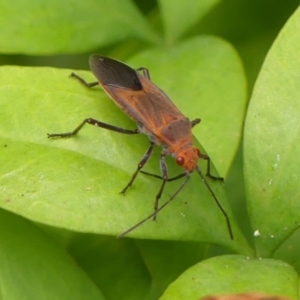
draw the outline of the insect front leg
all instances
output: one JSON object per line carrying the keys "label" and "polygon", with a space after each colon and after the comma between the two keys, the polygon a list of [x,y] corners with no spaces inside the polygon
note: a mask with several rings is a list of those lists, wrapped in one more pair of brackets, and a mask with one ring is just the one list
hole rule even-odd
{"label": "insect front leg", "polygon": [[210,169],[211,161],[209,156],[205,154],[202,154],[201,152],[200,158],[205,159],[207,162],[207,169],[206,176],[207,176],[212,179],[217,180],[225,181],[224,180],[224,178],[223,177],[219,177],[212,175],[211,174]]}
{"label": "insect front leg", "polygon": [[[151,176],[158,179],[163,180],[163,177],[160,175],[158,175],[151,173],[141,170],[140,173],[150,176]],[[171,178],[166,179],[168,180],[166,181],[169,182],[179,179],[183,177],[186,177],[186,173],[181,173],[176,176]]]}
{"label": "insect front leg", "polygon": [[191,121],[190,121],[192,129],[195,125],[196,125],[200,123],[201,121],[202,120],[198,118],[196,119],[195,119]]}
{"label": "insect front leg", "polygon": [[131,179],[125,187],[120,193],[125,194],[126,190],[132,185],[136,177],[145,164],[146,164],[150,157],[153,151],[154,147],[154,143],[152,142],[150,142],[150,145],[148,149],[139,163],[137,168]]}

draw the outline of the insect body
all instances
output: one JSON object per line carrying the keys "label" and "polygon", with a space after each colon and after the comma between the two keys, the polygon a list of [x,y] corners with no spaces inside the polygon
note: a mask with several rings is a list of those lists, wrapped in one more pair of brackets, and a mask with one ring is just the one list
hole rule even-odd
{"label": "insect body", "polygon": [[[137,128],[133,130],[120,128],[91,118],[86,119],[72,132],[56,134],[48,134],[48,137],[68,137],[77,134],[86,123],[124,134],[136,134],[143,133],[147,135],[150,141],[150,146],[139,163],[137,168],[131,179],[120,193],[125,193],[127,189],[131,186],[139,172],[156,177],[163,180],[155,201],[154,212],[146,218],[120,235],[123,236],[134,229],[147,220],[153,217],[155,219],[158,212],[170,202],[171,202],[187,183],[191,173],[195,170],[202,178],[219,208],[220,208],[226,219],[230,237],[233,238],[232,230],[228,216],[205,179],[197,163],[200,158],[207,160],[207,176],[216,180],[223,180],[223,178],[213,176],[210,172],[210,160],[207,155],[200,153],[199,149],[193,146],[192,135],[192,127],[199,123],[201,119],[196,119],[192,121],[185,117],[167,96],[167,95],[151,82],[149,73],[146,68],[140,68],[135,70],[125,64],[113,59],[97,55],[92,55],[89,61],[91,69],[98,81],[91,83],[86,82],[76,74],[72,73],[71,76],[76,78],[87,87],[91,87],[100,84],[104,90],[119,107],[137,123]],[[161,176],[148,173],[141,170],[151,156],[155,144],[160,145],[162,149],[160,160]],[[186,176],[185,180],[168,201],[159,207],[159,200],[162,194],[166,182],[181,178]],[[166,154],[174,157],[177,164],[183,168],[185,172],[173,178],[169,178],[165,158]]]}

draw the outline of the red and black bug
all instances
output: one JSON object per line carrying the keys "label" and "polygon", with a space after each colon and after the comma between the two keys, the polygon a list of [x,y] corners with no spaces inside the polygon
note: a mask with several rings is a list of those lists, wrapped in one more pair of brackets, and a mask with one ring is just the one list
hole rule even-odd
{"label": "red and black bug", "polygon": [[[156,218],[157,213],[164,208],[167,204],[171,202],[187,183],[190,178],[190,174],[195,171],[200,175],[203,181],[225,218],[231,239],[233,239],[233,235],[229,218],[202,173],[197,163],[199,159],[205,159],[207,162],[207,169],[206,176],[215,180],[222,180],[224,178],[213,176],[210,171],[210,157],[202,153],[193,145],[192,128],[200,122],[200,118],[191,121],[186,117],[182,113],[174,104],[163,91],[158,88],[150,79],[149,71],[145,68],[140,68],[136,70],[123,63],[113,59],[97,55],[92,55],[89,61],[91,69],[98,81],[96,82],[88,83],[76,74],[72,73],[71,76],[76,78],[84,85],[88,87],[92,87],[99,84],[115,103],[132,119],[137,123],[137,128],[133,130],[120,128],[91,118],[85,119],[74,131],[65,133],[53,134],[48,134],[48,138],[57,137],[69,137],[77,134],[86,123],[117,132],[125,134],[135,134],[144,133],[149,137],[150,144],[148,149],[138,164],[138,166],[132,177],[121,193],[125,193],[128,188],[132,185],[139,172],[156,177],[162,180],[160,188],[155,201],[154,212],[134,226],[122,233],[119,237],[124,236],[150,218]],[[162,147],[160,158],[160,162],[161,176],[148,173],[141,170],[149,159],[153,151],[155,144]],[[164,204],[159,207],[159,200],[163,192],[166,183],[183,177],[185,177],[185,180],[169,199]],[[175,158],[176,163],[184,169],[184,173],[169,179],[165,156],[170,155]]]}

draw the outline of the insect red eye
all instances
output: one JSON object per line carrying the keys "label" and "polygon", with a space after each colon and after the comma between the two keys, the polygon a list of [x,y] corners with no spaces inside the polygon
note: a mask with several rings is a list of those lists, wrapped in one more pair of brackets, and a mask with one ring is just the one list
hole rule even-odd
{"label": "insect red eye", "polygon": [[183,165],[184,163],[184,158],[180,156],[176,158],[176,163],[179,165]]}

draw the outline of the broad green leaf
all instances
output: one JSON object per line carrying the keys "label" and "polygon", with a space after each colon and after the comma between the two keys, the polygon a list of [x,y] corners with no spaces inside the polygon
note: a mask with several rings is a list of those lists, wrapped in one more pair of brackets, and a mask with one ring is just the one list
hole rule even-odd
{"label": "broad green leaf", "polygon": [[292,265],[299,274],[300,272],[300,255],[299,257],[300,249],[300,229],[297,229],[288,239],[284,241],[276,251],[273,256],[273,258],[278,259],[280,259]]}
{"label": "broad green leaf", "polygon": [[152,43],[157,43],[159,39],[141,13],[135,6],[132,1],[126,0],[90,0],[86,1],[72,0],[67,1],[53,0],[45,2],[37,0],[19,0],[12,2],[4,0],[0,0],[0,53],[9,53],[39,54],[75,53],[89,51],[97,47],[105,46],[132,38],[138,39]]}
{"label": "broad green leaf", "polygon": [[300,47],[300,10],[298,9],[282,30],[270,50],[257,80],[247,115],[245,130],[245,141],[244,152],[246,188],[249,212],[253,228],[257,234],[255,238],[258,255],[263,256],[269,256],[299,227],[300,219],[299,185],[300,177],[299,168],[300,146],[300,117],[300,90],[299,85],[300,63],[299,51]]}
{"label": "broad green leaf", "polygon": [[[103,92],[96,88],[90,90],[80,85],[76,80],[67,78],[71,71],[46,68],[32,68],[2,67],[0,71],[1,93],[3,100],[1,113],[1,158],[4,162],[1,166],[1,192],[3,196],[1,206],[36,221],[51,225],[75,230],[115,235],[119,234],[150,214],[153,210],[154,199],[161,183],[157,179],[139,175],[133,186],[124,197],[118,193],[126,185],[149,144],[146,136],[128,136],[87,126],[75,138],[48,140],[45,133],[64,132],[72,130],[87,117],[93,117],[114,125],[126,128],[135,128],[135,124],[129,120]],[[249,253],[248,247],[238,228],[228,205],[222,183],[207,179],[229,217],[233,228],[235,241],[230,240],[224,216],[218,208],[211,195],[202,182],[197,174],[193,175],[187,186],[168,207],[159,214],[157,222],[148,221],[130,235],[145,238],[207,241],[225,246],[237,252]],[[161,203],[167,200],[180,185],[182,181],[175,181],[167,184]],[[159,155],[158,150],[147,166],[148,171],[159,173],[158,163]],[[174,165],[174,160],[170,158],[168,162],[171,176],[183,171]],[[81,71],[80,75],[90,82],[95,80],[90,73]],[[165,69],[165,78],[170,74],[170,70]],[[194,100],[190,96],[185,101]],[[205,171],[205,161],[201,165]],[[193,71],[189,76],[195,76]]]}
{"label": "broad green leaf", "polygon": [[162,20],[164,27],[165,38],[167,46],[168,45],[172,44],[177,40],[189,29],[194,25],[201,20],[201,18],[216,6],[219,2],[219,0],[205,0],[197,1],[189,0],[185,1],[175,0],[159,0],[160,9],[161,9]]}
{"label": "broad green leaf", "polygon": [[202,260],[205,256],[208,247],[207,244],[190,242],[168,241],[160,241],[138,240],[136,244],[140,252],[140,254],[143,258],[152,278],[152,288],[153,286],[152,294],[155,290],[157,294],[156,299],[163,293],[170,283],[171,283],[183,272],[188,268]]}
{"label": "broad green leaf", "polygon": [[20,299],[24,300],[57,299],[81,299],[105,299],[98,288],[78,266],[65,250],[64,250],[50,238],[28,221],[20,217],[0,209],[0,265],[1,299]]}
{"label": "broad green leaf", "polygon": [[[68,253],[73,257],[76,262],[97,285],[108,299],[140,299],[151,300],[158,299],[163,293],[170,283],[174,281],[178,276],[188,268],[202,260],[208,253],[209,246],[207,244],[191,242],[120,239],[109,236],[73,232],[54,227],[42,226],[44,231],[62,244],[66,246]],[[118,281],[115,280],[115,274],[118,274]]]}
{"label": "broad green leaf", "polygon": [[68,247],[68,251],[72,256],[76,262],[86,273],[101,290],[107,299],[146,299],[152,284],[152,275],[149,271],[149,264],[145,262],[143,257],[135,243],[130,239],[117,239],[113,237],[91,234],[76,234]]}
{"label": "broad green leaf", "polygon": [[166,300],[170,299],[174,300],[185,299],[199,299],[207,295],[244,293],[251,292],[260,292],[272,295],[280,295],[290,297],[293,299],[298,299],[299,283],[298,275],[292,267],[284,262],[271,259],[252,259],[248,257],[233,255],[215,257],[204,261],[195,265],[182,274],[179,278],[172,283],[159,300]]}
{"label": "broad green leaf", "polygon": [[[142,240],[124,239],[117,239],[113,237],[91,234],[77,234],[73,238],[67,248],[68,252],[74,258],[77,263],[101,289],[108,299],[158,299],[163,293],[170,283],[174,281],[181,273],[202,259],[207,248],[206,244],[190,242]],[[118,281],[115,280],[115,274],[118,274]]]}

